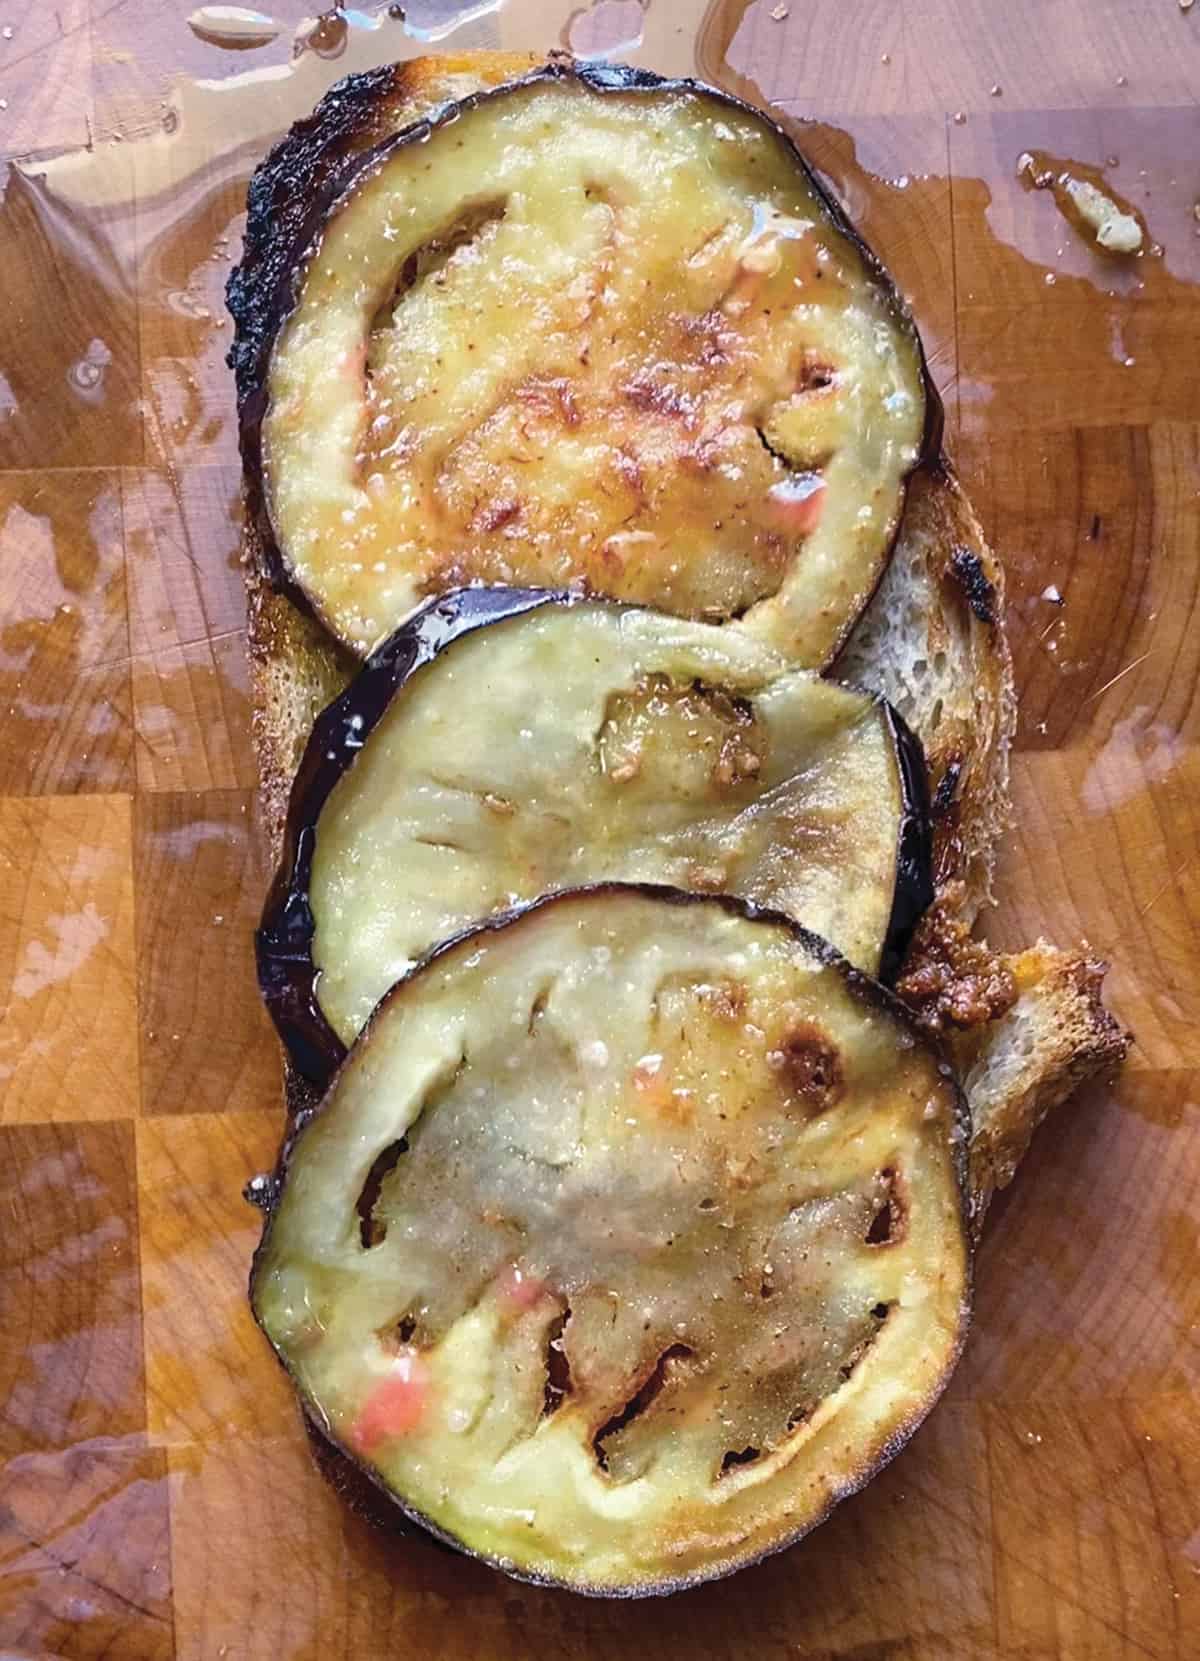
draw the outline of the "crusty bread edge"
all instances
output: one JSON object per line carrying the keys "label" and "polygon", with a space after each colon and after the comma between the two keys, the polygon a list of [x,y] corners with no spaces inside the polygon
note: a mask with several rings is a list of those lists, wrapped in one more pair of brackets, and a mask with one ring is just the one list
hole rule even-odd
{"label": "crusty bread edge", "polygon": [[[1005,577],[949,461],[943,456],[935,466],[919,469],[911,479],[893,557],[881,583],[833,667],[833,674],[868,685],[888,697],[920,737],[925,750],[933,808],[935,876],[940,891],[959,883],[963,891],[959,904],[971,924],[991,899],[997,849],[1010,820],[1009,757],[1017,719],[1012,662],[1005,633]],[[896,615],[907,612],[913,595],[924,598],[919,621],[904,637],[915,658],[931,665],[944,658],[948,670],[920,686],[888,657],[887,639]],[[942,697],[947,677],[953,684],[953,697]]]}
{"label": "crusty bread edge", "polygon": [[1006,960],[1019,987],[1016,1004],[980,1040],[968,1037],[958,1042],[958,1069],[972,1110],[973,1126],[970,1155],[971,1220],[978,1236],[994,1193],[1011,1182],[1035,1132],[1051,1110],[1065,1102],[1085,1082],[1116,1069],[1125,1057],[1131,1038],[1102,1002],[1101,989],[1107,965],[1085,949],[1069,954],[1040,939],[1037,945]]}

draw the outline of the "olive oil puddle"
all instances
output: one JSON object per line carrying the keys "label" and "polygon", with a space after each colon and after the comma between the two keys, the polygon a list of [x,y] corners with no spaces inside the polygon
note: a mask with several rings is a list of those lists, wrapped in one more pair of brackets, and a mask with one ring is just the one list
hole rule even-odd
{"label": "olive oil puddle", "polygon": [[[341,75],[431,50],[568,48],[705,79],[764,103],[752,63],[775,88],[790,45],[806,27],[804,0],[776,22],[771,0],[575,0],[413,1],[405,7],[341,8],[293,26],[294,10],[263,5],[280,30],[251,49],[202,38],[183,8],[152,8],[145,53],[117,7],[95,22],[98,69],[91,148],[0,164],[0,554],[34,574],[6,591],[0,622],[0,702],[8,792],[248,791],[252,785],[244,654],[238,637],[237,450],[222,287],[239,251],[246,183],[259,157]],[[1171,581],[1152,491],[1200,489],[1200,460],[1184,439],[1146,437],[1167,319],[1195,314],[1200,258],[1195,184],[1171,160],[1188,153],[1169,118],[1079,111],[1052,118],[1019,116],[1019,79],[1007,72],[1003,99],[939,114],[804,122],[794,102],[776,109],[909,295],[950,414],[950,444],[1005,559],[1022,700],[1021,747],[1054,749],[1098,729],[1096,772],[1079,805],[1101,819],[1151,782],[1169,780],[1179,760],[1169,696]],[[149,1335],[132,1266],[112,1309],[75,1318],[37,1357],[47,1379],[79,1382],[46,1398],[14,1477],[29,1479],[11,1508],[29,1538],[20,1560],[30,1588],[21,1637],[33,1650],[73,1626],[92,1639],[168,1619],[167,1452],[144,1428],[103,1443],[71,1429],[109,1413],[113,1380],[164,1337],[161,1310]],[[1096,167],[1165,250],[1122,265],[1097,254],[1064,223],[1049,193],[1024,193],[1015,177],[1019,154],[1041,148],[1083,177]],[[281,1394],[262,1407],[243,1398],[228,1436],[171,1450],[171,1478],[184,1504],[222,1493],[237,1441],[252,1441],[267,1470],[296,1491]],[[379,1545],[357,1532],[355,1560],[384,1555],[400,1584],[492,1596],[496,1585],[483,1569]],[[114,900],[76,908],[95,945],[50,986],[16,969],[7,1001],[87,996],[82,980],[117,924]],[[1079,411],[1044,406],[1028,434],[1021,415],[1046,356],[1069,352]],[[244,1236],[222,1241],[220,1322],[232,1321],[255,1219]],[[1010,1282],[1036,1290],[1053,1252],[1028,1228]],[[1077,424],[1082,435],[1074,472],[1041,438]],[[181,1377],[220,1372],[229,1353],[215,1340]],[[246,1392],[270,1378],[247,1332]],[[103,1568],[104,1543],[130,1541],[117,1582]],[[49,1287],[72,1268],[49,1252],[39,1268]],[[250,952],[246,934],[227,929],[231,966]],[[1073,934],[1076,919],[1037,916],[1049,933]],[[184,840],[167,856],[186,870],[194,856]],[[780,1590],[794,1565],[758,1574]],[[225,1370],[220,1393],[233,1403],[238,1383]],[[231,1193],[255,1167],[228,1170]],[[538,1594],[507,1589],[527,1612]],[[216,1248],[175,1243],[184,1259]],[[1111,627],[1096,629],[1095,607],[1111,611]],[[213,922],[238,911],[235,892]],[[1130,505],[1130,477],[1148,497]]]}

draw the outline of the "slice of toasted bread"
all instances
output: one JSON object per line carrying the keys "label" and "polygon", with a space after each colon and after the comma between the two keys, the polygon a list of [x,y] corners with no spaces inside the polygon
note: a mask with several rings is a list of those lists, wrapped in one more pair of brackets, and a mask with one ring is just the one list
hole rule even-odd
{"label": "slice of toasted bread", "polygon": [[1008,757],[1015,719],[1011,658],[1004,632],[1004,575],[952,470],[945,464],[920,470],[911,479],[902,526],[889,569],[834,667],[834,674],[881,692],[920,736],[926,751],[935,829],[935,872],[940,888],[960,880],[967,919],[972,923],[990,896],[995,850],[1009,813]]}
{"label": "slice of toasted bread", "polygon": [[[1011,661],[1005,636],[1003,573],[950,466],[944,462],[914,473],[892,563],[836,664],[835,673],[886,695],[926,745],[933,799],[940,924],[965,935],[989,900],[997,845],[1009,815],[1008,756],[1015,716]],[[996,957],[974,942],[972,962],[959,972],[953,952],[940,951],[936,926],[915,944],[909,974],[929,970],[940,988],[929,1003],[927,1025],[944,1033],[964,1078],[973,1118],[971,1185],[977,1226],[995,1189],[1008,1183],[1042,1117],[1085,1079],[1121,1060],[1129,1039],[1099,1000],[1103,968],[1084,947],[1072,954],[1043,943],[1013,958]],[[347,79],[273,150],[252,181],[243,261],[230,282],[230,305],[238,328],[231,356],[243,411],[256,392],[268,328],[267,294],[290,279],[304,204],[367,146],[446,101],[520,73],[538,60],[520,55],[480,54],[418,60]],[[255,528],[259,482],[250,476],[243,558],[248,594],[254,733],[260,769],[263,825],[272,860],[278,857],[291,781],[316,713],[346,684],[356,665],[317,624],[271,584],[270,560]],[[995,996],[983,999],[962,995],[979,978],[983,962]],[[287,1097],[294,1108],[306,1099],[302,1082],[289,1076]]]}
{"label": "slice of toasted bread", "polygon": [[1017,1000],[999,1020],[952,1043],[972,1112],[973,1130],[970,1153],[970,1180],[973,1230],[978,1235],[993,1193],[1011,1181],[1036,1129],[1051,1109],[1063,1102],[1086,1080],[1118,1066],[1127,1051],[1130,1037],[1102,1004],[1101,989],[1107,965],[1085,952],[1065,953],[1043,941],[1005,961],[1017,985]]}
{"label": "slice of toasted bread", "polygon": [[[1102,1004],[1101,989],[1106,967],[1084,944],[1070,952],[1043,942],[1015,956],[994,954],[968,934],[990,899],[997,847],[1010,815],[1009,754],[1016,714],[1011,658],[1004,630],[1004,575],[951,468],[915,474],[897,544],[889,570],[835,666],[838,673],[883,692],[923,740],[930,774],[938,903],[911,950],[901,994],[948,959],[951,971],[933,1001],[931,1027],[940,1032],[952,1053],[969,1101],[973,1127],[970,1163],[972,1226],[978,1235],[994,1192],[1009,1184],[1043,1117],[1087,1080],[1121,1063],[1130,1037]],[[944,950],[947,929],[967,943],[967,962]],[[957,1002],[958,1020],[944,1018],[944,1010]]]}

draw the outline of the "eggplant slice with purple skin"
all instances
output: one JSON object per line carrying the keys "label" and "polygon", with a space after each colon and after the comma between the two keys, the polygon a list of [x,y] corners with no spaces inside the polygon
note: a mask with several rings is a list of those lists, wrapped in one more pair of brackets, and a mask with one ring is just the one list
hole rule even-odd
{"label": "eggplant slice with purple skin", "polygon": [[[281,216],[292,242],[275,248],[252,193],[246,264],[230,284],[250,500],[276,572],[341,642],[363,657],[426,597],[471,582],[571,587],[700,620],[734,623],[804,667],[829,663],[880,579],[900,518],[908,473],[940,444],[940,412],[915,329],[894,287],[783,132],[762,113],[713,88],[617,68],[555,62],[519,80],[476,92],[354,153],[354,124],[388,96],[385,85],[346,83],[331,93],[328,118],[348,159],[311,168],[322,181],[303,220]],[[268,164],[263,189],[291,162],[302,169],[324,121],[321,112]]]}
{"label": "eggplant slice with purple skin", "polygon": [[254,1311],[317,1425],[411,1520],[514,1575],[605,1596],[664,1592],[727,1573],[796,1540],[891,1457],[928,1411],[954,1367],[967,1323],[970,1266],[963,1207],[965,1108],[952,1076],[891,996],[790,920],[731,899],[613,883],[542,899],[442,946],[381,1002],[318,1110],[302,1119],[285,1147],[251,1281]]}
{"label": "eggplant slice with purple skin", "polygon": [[441,939],[539,894],[603,880],[648,881],[708,892],[727,892],[785,912],[828,938],[857,967],[886,977],[897,967],[932,892],[928,803],[920,744],[883,700],[796,669],[751,636],[617,604],[540,591],[473,589],[436,601],[397,631],[317,723],[294,787],[283,859],[258,935],[260,979],[268,1006],[300,1072],[322,1085],[385,992]]}

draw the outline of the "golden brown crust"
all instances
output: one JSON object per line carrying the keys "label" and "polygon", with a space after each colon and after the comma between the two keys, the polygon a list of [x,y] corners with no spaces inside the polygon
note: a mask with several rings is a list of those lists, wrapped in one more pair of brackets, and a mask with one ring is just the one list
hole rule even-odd
{"label": "golden brown crust", "polygon": [[954,615],[969,644],[972,672],[970,706],[946,711],[929,751],[931,759],[931,798],[942,798],[935,816],[935,874],[940,885],[960,880],[966,885],[965,909],[974,916],[990,888],[996,846],[1010,816],[1008,789],[1009,752],[1015,727],[1016,703],[1011,656],[1004,624],[1005,582],[1003,571],[952,468],[947,464],[944,484],[936,493],[940,554],[938,588],[946,619]]}
{"label": "golden brown crust", "polygon": [[291,783],[314,718],[348,682],[353,671],[352,661],[312,619],[302,614],[287,597],[275,591],[261,573],[254,552],[255,535],[248,527],[243,536],[243,562],[247,601],[254,740],[259,773],[261,814],[273,864],[278,860]]}
{"label": "golden brown crust", "polygon": [[1017,989],[1017,999],[1003,1018],[981,1033],[964,1034],[951,1044],[972,1110],[969,1183],[973,1230],[978,1235],[992,1195],[1011,1181],[1042,1119],[1088,1080],[1115,1069],[1123,1060],[1133,1039],[1104,1006],[1101,994],[1107,965],[1082,948],[1076,953],[1063,952],[1044,941],[1003,961]]}
{"label": "golden brown crust", "polygon": [[958,878],[942,885],[936,901],[918,925],[903,973],[896,984],[896,991],[914,1012],[925,1032],[938,1036],[949,1029],[976,1028],[1007,1013],[1017,999],[1017,986],[1012,972],[1003,958],[989,949],[983,941],[973,938],[965,916],[965,885]]}

